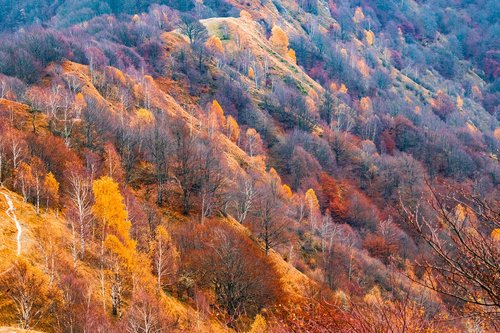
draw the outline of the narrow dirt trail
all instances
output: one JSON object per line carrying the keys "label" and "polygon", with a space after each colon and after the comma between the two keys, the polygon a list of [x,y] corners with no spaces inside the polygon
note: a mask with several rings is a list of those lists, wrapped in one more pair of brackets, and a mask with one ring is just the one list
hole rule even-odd
{"label": "narrow dirt trail", "polygon": [[0,192],[4,196],[6,200],[8,205],[8,209],[6,210],[6,214],[10,217],[15,224],[16,225],[17,233],[16,239],[17,245],[17,256],[20,256],[22,248],[21,240],[22,234],[22,227],[20,222],[19,222],[15,213],[15,208],[12,200],[9,195],[3,192]]}

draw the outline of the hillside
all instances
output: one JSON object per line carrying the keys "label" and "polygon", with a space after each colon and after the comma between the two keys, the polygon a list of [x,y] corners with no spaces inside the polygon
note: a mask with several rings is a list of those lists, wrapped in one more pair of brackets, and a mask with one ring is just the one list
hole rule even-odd
{"label": "hillside", "polygon": [[30,1],[0,0],[0,323],[0,332],[246,332],[251,333],[316,332],[498,332],[500,328],[500,163],[500,116],[498,21],[500,9],[496,1],[343,1],[292,0]]}

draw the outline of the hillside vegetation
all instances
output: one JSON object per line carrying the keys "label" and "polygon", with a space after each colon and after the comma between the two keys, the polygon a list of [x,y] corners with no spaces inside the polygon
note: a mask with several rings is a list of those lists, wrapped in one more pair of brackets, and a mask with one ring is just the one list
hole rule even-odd
{"label": "hillside vegetation", "polygon": [[500,328],[500,145],[498,1],[344,1],[293,0],[31,1],[0,0],[0,323],[0,332],[120,332],[143,333],[172,332],[498,332]]}

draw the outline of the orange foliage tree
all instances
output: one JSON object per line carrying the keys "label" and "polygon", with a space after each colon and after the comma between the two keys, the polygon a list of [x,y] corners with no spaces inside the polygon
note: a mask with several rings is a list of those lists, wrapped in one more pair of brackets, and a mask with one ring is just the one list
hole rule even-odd
{"label": "orange foliage tree", "polygon": [[213,35],[207,40],[206,44],[207,48],[213,52],[221,54],[224,53],[224,48],[222,43],[219,37],[215,35]]}
{"label": "orange foliage tree", "polygon": [[305,196],[305,201],[308,212],[309,221],[310,225],[314,228],[316,225],[318,218],[320,214],[319,206],[319,202],[315,192],[313,189],[310,189],[306,191]]}
{"label": "orange foliage tree", "polygon": [[297,62],[296,55],[295,51],[291,48],[290,48],[287,53],[287,56],[292,60],[294,64]]}
{"label": "orange foliage tree", "polygon": [[369,30],[364,30],[365,39],[367,44],[370,46],[372,46],[374,44],[375,40],[375,35],[373,31]]}
{"label": "orange foliage tree", "polygon": [[352,19],[354,23],[358,25],[364,20],[365,16],[361,7],[356,7],[355,12]]}
{"label": "orange foliage tree", "polygon": [[215,298],[221,310],[221,315],[226,316],[225,320],[231,324],[241,315],[256,316],[262,308],[272,306],[281,297],[280,285],[271,262],[247,236],[241,233],[234,228],[228,227],[227,223],[219,221],[207,220],[205,224],[190,225],[186,226],[185,235],[193,239],[196,246],[185,244],[186,249],[180,251],[187,272],[196,273],[196,282],[199,288],[208,289]]}
{"label": "orange foliage tree", "polygon": [[231,141],[236,142],[238,141],[240,134],[240,129],[236,119],[230,115],[227,118],[226,131],[226,135]]}
{"label": "orange foliage tree", "polygon": [[255,78],[255,72],[253,68],[254,67],[249,67],[248,72],[248,78],[252,80],[256,79]]}
{"label": "orange foliage tree", "polygon": [[289,43],[287,34],[278,26],[274,26],[272,29],[272,33],[270,38],[269,40],[271,43],[275,48],[279,54],[284,55],[287,53],[288,49],[288,45]]}
{"label": "orange foliage tree", "polygon": [[369,67],[363,59],[359,59],[357,63],[357,67],[359,71],[365,78],[369,76],[370,72],[370,68]]}
{"label": "orange foliage tree", "polygon": [[57,207],[59,199],[59,186],[60,186],[54,175],[50,172],[46,174],[44,182],[44,191],[46,199],[46,209],[48,210],[50,205],[49,204],[51,203],[53,207]]}
{"label": "orange foliage tree", "polygon": [[263,143],[260,134],[253,128],[248,128],[245,134],[246,140],[246,150],[250,157],[254,157],[254,156],[259,154],[262,153],[263,149]]}
{"label": "orange foliage tree", "polygon": [[360,100],[359,104],[361,111],[365,112],[369,112],[372,108],[372,106],[371,99],[368,97],[362,97]]}
{"label": "orange foliage tree", "polygon": [[[131,224],[128,219],[128,215],[123,198],[118,188],[118,183],[108,176],[105,176],[93,182],[93,189],[95,201],[92,210],[95,216],[100,223],[101,231],[101,261],[101,269],[102,271],[105,263],[107,267],[106,272],[101,272],[103,280],[105,274],[109,277],[111,284],[111,294],[112,314],[115,316],[120,316],[123,303],[123,293],[130,288],[132,270],[134,261],[138,259],[135,254],[135,241],[131,240],[130,233]],[[100,288],[104,288],[104,280]],[[102,297],[106,296],[105,295],[104,289]]]}
{"label": "orange foliage tree", "polygon": [[0,307],[6,307],[15,314],[16,321],[22,329],[31,329],[36,326],[42,321],[47,319],[46,316],[51,308],[57,300],[55,290],[49,286],[49,281],[42,271],[24,259],[20,258],[12,264],[12,268],[0,275]]}
{"label": "orange foliage tree", "polygon": [[224,112],[218,101],[214,99],[211,105],[210,111],[209,114],[209,132],[212,136],[216,129],[221,129],[226,128],[226,118],[224,114]]}
{"label": "orange foliage tree", "polygon": [[34,179],[31,166],[23,161],[20,162],[18,167],[15,171],[16,183],[20,188],[23,199],[26,203],[28,201],[31,190],[32,184],[34,183]]}
{"label": "orange foliage tree", "polygon": [[332,215],[342,220],[346,218],[347,212],[347,204],[344,196],[345,190],[345,186],[341,183],[337,182],[334,178],[323,172],[320,176],[320,182],[325,206],[328,207]]}

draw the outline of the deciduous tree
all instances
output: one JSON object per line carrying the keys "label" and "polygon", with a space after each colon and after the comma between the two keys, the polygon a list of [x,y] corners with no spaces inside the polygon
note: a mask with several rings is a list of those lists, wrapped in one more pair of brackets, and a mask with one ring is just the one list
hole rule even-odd
{"label": "deciduous tree", "polygon": [[151,249],[151,254],[153,265],[153,273],[156,275],[158,291],[162,291],[170,287],[176,282],[175,278],[177,274],[179,257],[178,252],[167,230],[162,226],[158,226],[155,234],[155,238],[152,242]]}
{"label": "deciduous tree", "polygon": [[183,122],[179,121],[173,124],[172,128],[173,150],[173,157],[172,172],[174,180],[181,192],[181,202],[183,214],[188,214],[191,209],[193,197],[196,192],[199,188],[199,170],[200,166],[199,155],[197,151],[197,142],[198,138],[192,136],[191,131]]}
{"label": "deciduous tree", "polygon": [[291,48],[290,48],[287,53],[287,56],[291,59],[294,64],[296,64],[297,60],[296,58],[296,54],[294,50]]}
{"label": "deciduous tree", "polygon": [[139,292],[135,293],[131,303],[132,303],[128,311],[125,316],[125,320],[127,324],[127,332],[134,333],[159,333],[172,330],[175,324],[170,321],[165,313],[165,308],[159,299],[144,291]]}
{"label": "deciduous tree", "polygon": [[[428,196],[413,206],[401,202],[402,212],[407,222],[426,244],[433,254],[431,258],[425,258],[417,263],[423,271],[422,279],[417,282],[429,288],[463,302],[477,306],[481,315],[488,316],[498,321],[498,310],[500,306],[500,292],[498,278],[500,270],[498,262],[500,251],[497,241],[491,237],[491,232],[496,228],[500,228],[500,213],[497,201],[489,202],[462,189],[446,185],[438,192],[435,187],[428,184]],[[423,210],[425,206],[431,209],[431,215],[426,214]]]}
{"label": "deciduous tree", "polygon": [[365,39],[368,46],[372,46],[374,44],[375,40],[375,35],[373,31],[369,30],[364,30]]}
{"label": "deciduous tree", "polygon": [[305,195],[305,199],[306,205],[308,212],[309,222],[312,228],[315,228],[320,212],[319,202],[315,192],[313,189],[310,189],[306,191]]}
{"label": "deciduous tree", "polygon": [[239,140],[240,133],[240,129],[238,124],[236,120],[230,114],[227,118],[226,131],[226,135],[230,140],[234,142],[238,142]]}
{"label": "deciduous tree", "polygon": [[354,23],[358,25],[364,20],[365,16],[361,7],[356,7],[354,15],[352,19]]}
{"label": "deciduous tree", "polygon": [[234,229],[228,228],[219,222],[209,221],[196,231],[201,239],[202,252],[194,252],[200,254],[193,258],[193,269],[201,270],[200,276],[202,285],[213,288],[217,302],[229,317],[230,326],[241,314],[254,316],[263,308],[272,305],[279,297],[279,284],[275,275],[270,273],[272,267],[269,261],[255,246],[249,239],[237,233]]}
{"label": "deciduous tree", "polygon": [[221,54],[224,53],[224,48],[221,41],[219,37],[215,35],[213,35],[207,40],[206,45],[208,49],[217,54]]}
{"label": "deciduous tree", "polygon": [[180,31],[187,36],[191,45],[198,44],[202,42],[206,39],[208,35],[207,30],[195,17],[189,14],[183,14],[180,21],[179,26]]}
{"label": "deciduous tree", "polygon": [[211,105],[210,111],[209,114],[209,131],[210,135],[214,134],[215,130],[219,129],[223,129],[226,128],[226,118],[224,114],[224,112],[218,101],[214,99]]}
{"label": "deciduous tree", "polygon": [[5,306],[12,306],[11,311],[15,313],[20,328],[25,329],[31,329],[35,327],[44,319],[56,298],[53,290],[49,286],[47,277],[36,267],[24,259],[19,258],[12,264],[12,268],[0,276],[0,293],[10,301]]}
{"label": "deciduous tree", "polygon": [[250,157],[252,157],[261,153],[262,153],[263,149],[263,143],[260,135],[256,130],[252,128],[248,128],[245,134],[246,140],[246,149]]}
{"label": "deciduous tree", "polygon": [[[92,216],[91,211],[91,201],[92,197],[90,180],[89,182],[84,175],[74,170],[69,177],[70,186],[68,190],[70,204],[67,213],[71,224],[74,237],[73,251],[75,263],[77,257],[83,258],[85,254],[86,243],[90,233],[95,234],[95,230],[91,226],[91,220]],[[78,239],[79,241],[79,251],[77,244]]]}
{"label": "deciduous tree", "polygon": [[46,208],[48,211],[50,204],[54,207],[57,208],[59,201],[59,188],[60,186],[54,175],[50,172],[46,174],[44,181],[44,193],[46,200]]}
{"label": "deciduous tree", "polygon": [[269,40],[271,43],[275,48],[279,54],[284,55],[287,53],[288,49],[288,38],[287,34],[283,31],[281,27],[275,25],[272,29],[272,33],[270,38]]}
{"label": "deciduous tree", "polygon": [[[121,315],[123,303],[123,295],[125,291],[130,289],[130,280],[132,276],[131,270],[133,261],[138,259],[134,256],[135,252],[135,241],[131,240],[130,233],[131,224],[128,220],[128,214],[121,194],[118,188],[118,184],[109,177],[105,176],[93,182],[94,202],[92,207],[92,211],[100,223],[101,231],[101,253],[102,257],[101,270],[102,275],[101,280],[102,296],[105,297],[105,290],[104,277],[108,274],[111,284],[111,295],[112,313],[115,317]],[[103,271],[106,264],[108,271]]]}
{"label": "deciduous tree", "polygon": [[275,248],[287,242],[285,231],[287,226],[286,214],[284,212],[283,202],[281,200],[281,181],[275,170],[272,168],[269,174],[270,180],[259,189],[257,204],[255,208],[256,221],[255,222],[255,231],[264,244],[265,253],[267,256],[271,248]]}

